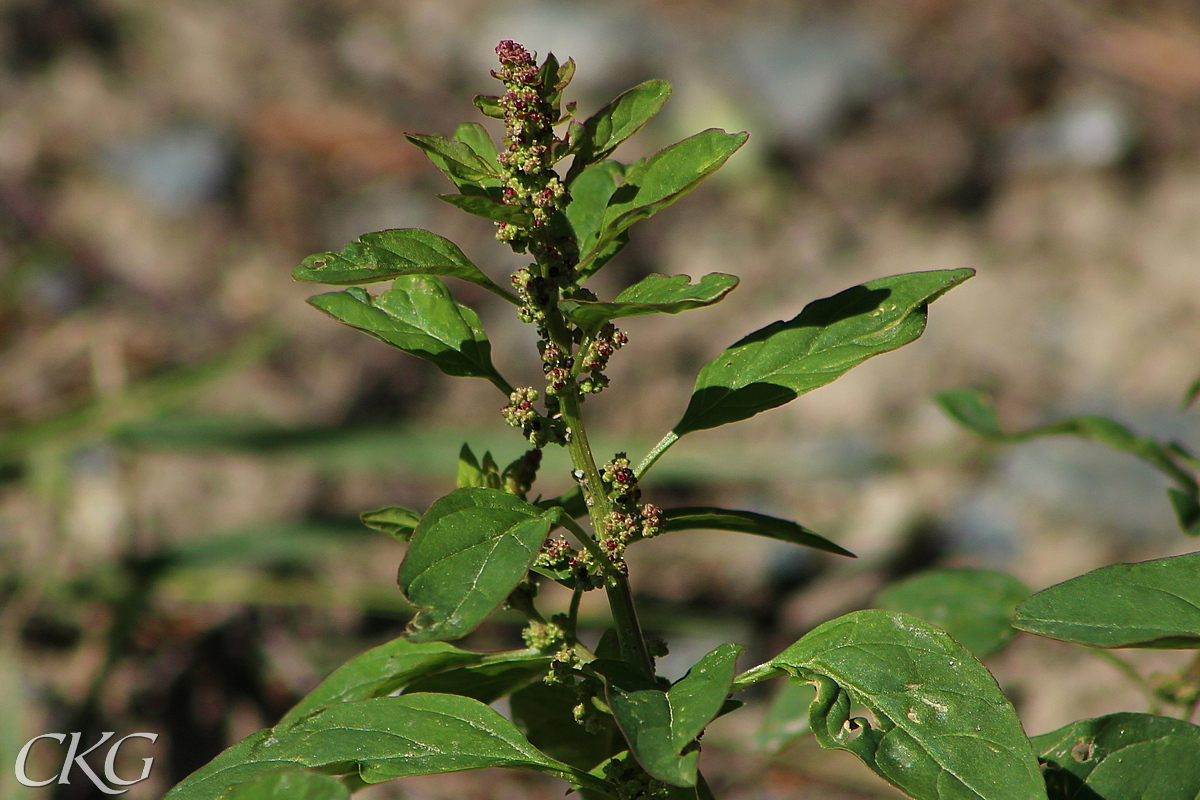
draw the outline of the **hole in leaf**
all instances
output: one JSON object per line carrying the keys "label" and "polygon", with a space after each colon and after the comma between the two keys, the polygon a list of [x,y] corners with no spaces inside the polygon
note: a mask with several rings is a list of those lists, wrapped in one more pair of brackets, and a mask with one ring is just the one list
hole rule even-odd
{"label": "hole in leaf", "polygon": [[1081,763],[1093,760],[1096,755],[1096,746],[1094,741],[1083,739],[1071,746],[1070,753],[1071,757],[1077,762]]}

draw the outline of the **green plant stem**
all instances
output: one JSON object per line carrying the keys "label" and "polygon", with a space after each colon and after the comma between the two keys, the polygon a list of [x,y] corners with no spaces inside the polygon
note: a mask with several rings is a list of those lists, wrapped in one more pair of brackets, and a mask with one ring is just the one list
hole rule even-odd
{"label": "green plant stem", "polygon": [[639,478],[653,466],[653,465],[680,437],[673,431],[669,431],[654,447],[645,457],[635,470],[635,475]]}
{"label": "green plant stem", "polygon": [[489,280],[486,283],[477,285],[517,307],[521,307],[522,303],[519,297],[508,291],[501,286]]}
{"label": "green plant stem", "polygon": [[511,384],[501,376],[498,376],[489,378],[489,381],[495,386],[507,397],[511,395],[515,390]]}
{"label": "green plant stem", "polygon": [[[584,473],[584,493],[590,502],[588,508],[593,530],[600,530],[611,513],[611,504],[605,492],[582,420],[578,388],[572,379],[560,398],[562,414],[570,435],[568,446],[574,468]],[[607,577],[605,587],[614,621],[623,659],[637,667],[649,677],[654,676],[654,665],[638,620],[627,576],[615,569]],[[585,546],[594,547],[603,555],[593,539],[584,535]],[[604,556],[602,564],[611,562]]]}
{"label": "green plant stem", "polygon": [[1123,674],[1143,692],[1147,700],[1147,713],[1158,715],[1162,713],[1162,703],[1154,689],[1140,672],[1124,659],[1105,649],[1093,648],[1085,648],[1087,652],[1108,663]]}
{"label": "green plant stem", "polygon": [[578,615],[583,591],[581,587],[576,586],[573,590],[568,612],[568,628],[567,633],[572,642],[577,642]]}

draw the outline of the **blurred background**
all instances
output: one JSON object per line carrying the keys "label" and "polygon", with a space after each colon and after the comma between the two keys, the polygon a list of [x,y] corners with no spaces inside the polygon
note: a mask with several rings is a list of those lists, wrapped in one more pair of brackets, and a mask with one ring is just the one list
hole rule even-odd
{"label": "blurred background", "polygon": [[[1200,10],[1184,0],[1110,2],[925,0],[521,2],[469,0],[4,0],[0,7],[0,762],[10,764],[24,741],[46,731],[157,731],[158,744],[122,749],[127,774],[154,755],[152,779],[129,789],[129,800],[152,799],[232,742],[276,719],[340,661],[400,633],[409,614],[394,584],[403,546],[358,524],[358,513],[392,503],[421,509],[453,487],[455,457],[463,440],[505,463],[524,449],[498,415],[503,401],[485,381],[454,378],[329,320],[303,302],[321,288],[291,282],[288,271],[305,256],[384,227],[426,227],[453,240],[494,279],[521,265],[484,223],[435,200],[449,186],[402,134],[451,132],[460,121],[479,120],[470,97],[495,91],[493,46],[504,37],[579,63],[569,94],[585,116],[634,83],[657,76],[676,86],[665,111],[615,155],[628,162],[708,126],[751,131],[750,143],[692,196],[634,230],[632,244],[595,281],[605,297],[649,273],[735,272],[742,285],[716,308],[627,322],[632,345],[612,361],[612,389],[586,405],[601,451],[642,455],[681,415],[697,369],[740,336],[850,285],[897,272],[971,266],[979,275],[935,304],[923,339],[789,405],[729,428],[689,435],[655,468],[646,497],[659,505],[728,505],[796,519],[859,554],[850,562],[739,534],[678,533],[635,548],[631,569],[647,627],[673,645],[663,670],[674,677],[720,641],[744,642],[751,667],[828,617],[870,605],[884,582],[938,564],[1008,569],[1036,589],[1112,561],[1159,557],[1196,549],[1176,528],[1159,475],[1134,460],[1079,441],[1049,440],[997,449],[954,427],[929,398],[964,384],[995,389],[1003,419],[1013,427],[1080,412],[1109,414],[1139,431],[1200,447],[1200,417],[1179,407],[1200,366]],[[704,768],[721,798],[898,797],[855,761],[802,742],[772,756],[754,743],[764,695],[750,696],[751,709],[719,721],[705,739]],[[1138,689],[1111,666],[1068,645],[1023,637],[988,662],[1034,735],[1083,716],[1146,708]],[[363,791],[364,798],[556,798],[562,785],[515,772],[425,777]],[[518,386],[538,378],[532,333],[475,286],[453,284],[458,299],[479,309],[501,371]],[[0,768],[3,798],[91,798],[96,790],[78,775],[72,786],[27,790]],[[501,613],[465,643],[481,650],[520,646],[518,624]],[[549,496],[570,486],[565,459],[549,460],[538,487]],[[1132,653],[1144,671],[1178,667],[1178,653]],[[607,624],[600,602],[583,608],[591,637]]]}

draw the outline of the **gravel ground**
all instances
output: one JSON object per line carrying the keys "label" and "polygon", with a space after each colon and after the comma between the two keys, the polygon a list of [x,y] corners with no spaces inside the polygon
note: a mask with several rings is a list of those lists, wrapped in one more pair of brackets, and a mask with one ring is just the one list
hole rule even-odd
{"label": "gravel ground", "polygon": [[[502,401],[484,381],[456,380],[320,316],[288,272],[303,257],[379,228],[424,226],[454,240],[496,279],[522,264],[493,240],[490,226],[436,201],[443,179],[404,138],[404,132],[445,132],[476,116],[470,96],[491,91],[492,47],[502,37],[579,62],[571,95],[587,112],[638,80],[662,76],[676,87],[665,112],[616,155],[629,161],[708,126],[751,131],[751,143],[699,191],[634,231],[634,242],[595,282],[606,297],[648,273],[735,272],[743,282],[721,305],[677,316],[628,320],[631,346],[612,362],[612,389],[587,404],[603,447],[639,455],[679,418],[698,368],[742,335],[852,284],[898,272],[973,266],[979,275],[935,304],[923,339],[795,402],[736,426],[692,435],[663,460],[646,493],[656,504],[724,504],[798,519],[859,554],[856,562],[819,557],[751,537],[708,532],[646,544],[630,565],[651,628],[674,643],[663,671],[678,674],[719,641],[738,640],[764,659],[828,617],[869,605],[884,582],[934,564],[1007,569],[1036,589],[1104,564],[1187,552],[1156,472],[1087,443],[1052,439],[995,449],[953,426],[930,397],[962,384],[989,387],[1012,427],[1085,412],[1109,414],[1140,432],[1200,446],[1200,419],[1179,400],[1200,371],[1200,13],[1183,0],[1106,3],[922,0],[859,2],[484,2],[480,0],[10,0],[0,5],[0,712],[0,752],[48,730],[157,731],[156,768],[127,798],[152,799],[229,743],[273,721],[338,662],[402,631],[407,612],[393,585],[401,546],[359,529],[357,513],[390,503],[422,508],[450,488],[461,441],[511,459],[523,448],[498,415]],[[720,796],[740,800],[894,797],[859,764],[804,741],[771,758],[750,748],[763,697],[712,728],[703,757]],[[989,663],[1032,734],[1107,711],[1145,709],[1143,697],[1112,666],[1065,645],[1023,637]],[[482,771],[365,789],[362,798],[559,797],[562,785],[514,773]],[[454,286],[458,299],[479,309],[500,369],[517,385],[535,381],[531,332],[473,287]],[[88,798],[86,785],[27,791],[0,769],[0,796]],[[504,617],[467,640],[483,650],[513,646],[518,629]],[[1128,659],[1148,672],[1178,668],[1179,653],[1132,652]],[[570,482],[561,458],[543,471],[547,493]],[[584,604],[596,636],[605,623],[603,604]]]}

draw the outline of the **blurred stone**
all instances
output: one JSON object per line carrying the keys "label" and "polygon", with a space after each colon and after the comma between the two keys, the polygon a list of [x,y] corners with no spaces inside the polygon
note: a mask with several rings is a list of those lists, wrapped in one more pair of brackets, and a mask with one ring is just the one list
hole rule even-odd
{"label": "blurred stone", "polygon": [[[331,205],[324,215],[322,235],[323,246],[332,249],[340,249],[347,243],[368,232],[387,229],[413,227],[429,227],[432,215],[432,203],[428,192],[414,190],[398,182],[380,181]],[[447,190],[439,186],[440,191]]]}
{"label": "blurred stone", "polygon": [[184,124],[156,131],[138,139],[115,143],[109,147],[103,159],[105,169],[115,177],[133,188],[158,210],[169,215],[180,215],[215,197],[226,184],[233,166],[233,152],[228,136],[222,131],[202,125]]}
{"label": "blurred stone", "polygon": [[1068,167],[1099,168],[1114,165],[1128,152],[1135,138],[1135,125],[1129,110],[1109,96],[1087,95],[1069,99],[1045,114],[1029,122],[1015,133],[1009,144],[1010,159],[1018,171],[1036,171]]}
{"label": "blurred stone", "polygon": [[[1074,437],[1060,436],[1007,446],[1001,457],[999,487],[1017,502],[1031,501],[1067,518],[1095,526],[1113,535],[1135,541],[1150,538],[1172,539],[1180,534],[1166,492],[1171,482],[1156,469],[1132,455]],[[1195,442],[1200,435],[1200,425],[1186,423],[1175,414],[1172,419],[1146,412],[1113,414],[1103,409],[1135,432],[1169,441]],[[1048,420],[1078,415],[1078,410],[1048,415]]]}
{"label": "blurred stone", "polygon": [[728,53],[746,74],[749,95],[764,104],[777,125],[780,138],[790,144],[807,144],[826,136],[850,109],[868,99],[890,72],[883,43],[872,31],[842,23],[809,22],[803,23],[758,18],[748,22],[733,36]]}
{"label": "blurred stone", "polygon": [[496,69],[494,49],[498,41],[511,38],[536,52],[539,62],[550,51],[563,63],[571,57],[581,66],[572,84],[575,91],[604,86],[619,78],[656,39],[649,31],[658,29],[639,6],[597,5],[543,0],[504,7],[485,18],[479,27],[479,34],[469,56],[472,72]]}
{"label": "blurred stone", "polygon": [[[656,660],[658,674],[675,681],[683,677],[693,665],[706,655],[724,643],[743,641],[747,639],[746,626],[732,625],[722,625],[712,623],[705,626],[702,632],[688,633],[673,633],[669,638],[669,654]],[[748,663],[744,668],[752,666]]]}
{"label": "blurred stone", "polygon": [[79,275],[69,269],[65,263],[52,263],[44,265],[40,265],[27,276],[20,286],[21,302],[57,314],[66,314],[82,306],[86,299],[86,287]]}
{"label": "blurred stone", "polygon": [[1017,555],[1021,538],[1021,527],[1015,510],[1019,505],[1019,499],[1012,494],[992,488],[985,489],[964,498],[949,510],[942,524],[950,549],[956,554],[972,556],[989,565],[994,566],[1010,561]]}

